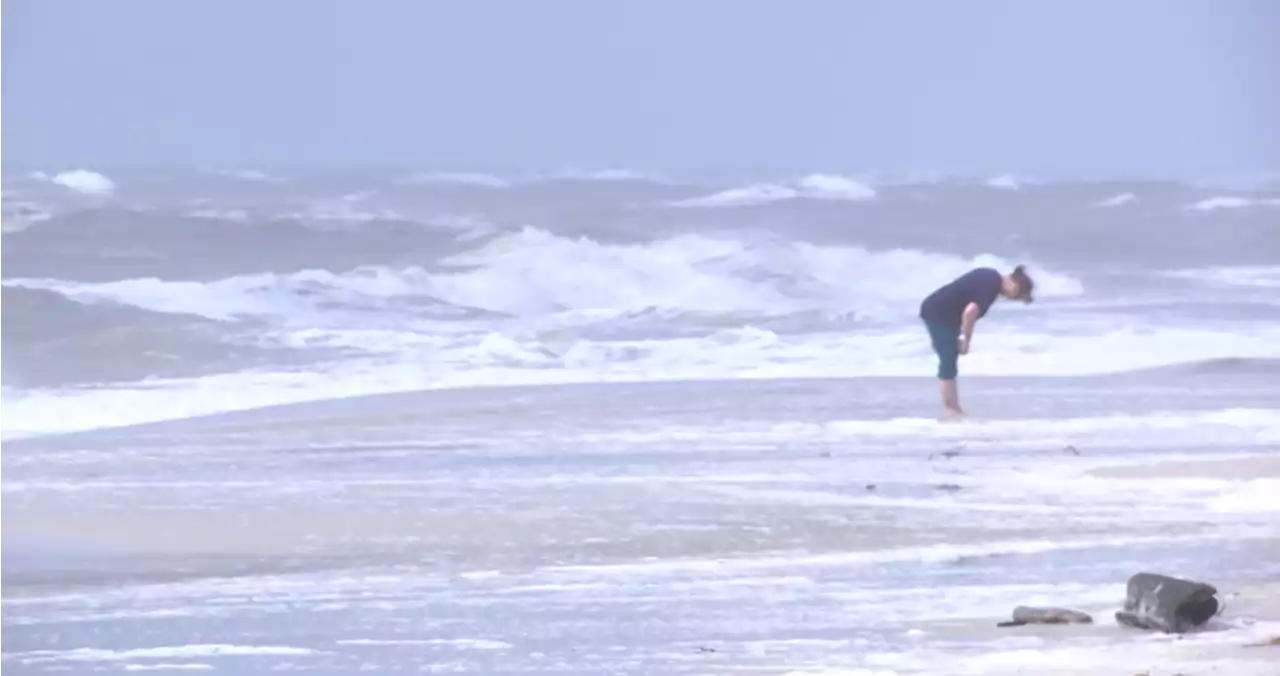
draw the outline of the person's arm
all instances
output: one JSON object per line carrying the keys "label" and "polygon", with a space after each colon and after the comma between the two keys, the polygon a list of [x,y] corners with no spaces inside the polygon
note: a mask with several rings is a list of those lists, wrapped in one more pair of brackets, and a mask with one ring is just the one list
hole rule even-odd
{"label": "person's arm", "polygon": [[962,338],[960,348],[960,353],[963,354],[967,353],[970,343],[974,326],[980,314],[980,308],[976,303],[970,302],[965,308],[962,315]]}

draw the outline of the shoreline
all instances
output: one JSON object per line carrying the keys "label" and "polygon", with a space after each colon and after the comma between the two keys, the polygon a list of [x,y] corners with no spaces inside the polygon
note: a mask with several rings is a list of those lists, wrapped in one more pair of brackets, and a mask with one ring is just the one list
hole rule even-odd
{"label": "shoreline", "polygon": [[[0,433],[0,442],[21,443],[34,440],[69,439],[104,433],[112,434],[147,429],[161,431],[170,427],[192,424],[254,422],[258,416],[269,417],[304,411],[316,416],[324,409],[346,408],[369,409],[381,401],[403,405],[410,399],[426,402],[454,397],[475,399],[477,406],[484,406],[484,396],[511,397],[530,395],[557,397],[595,389],[621,390],[621,394],[642,394],[661,389],[748,389],[764,394],[881,386],[917,393],[926,406],[912,417],[942,420],[942,413],[934,398],[936,379],[931,376],[792,376],[746,375],[733,377],[695,378],[643,378],[625,377],[570,381],[511,383],[483,383],[442,386],[314,398],[158,420],[69,431]],[[1224,376],[1254,378],[1267,382],[1266,372],[1232,371],[1225,374],[1193,368],[1202,363],[1274,362],[1280,365],[1280,359],[1217,359],[1189,364],[1179,364],[1109,373],[1078,375],[969,375],[962,380],[977,398],[995,393],[1004,386],[1026,388],[1086,385],[1109,381],[1125,384],[1175,387],[1171,383],[1149,382],[1148,377],[1189,368],[1183,378],[1218,380]],[[345,415],[352,411],[334,411]],[[976,416],[972,420],[990,419]]]}

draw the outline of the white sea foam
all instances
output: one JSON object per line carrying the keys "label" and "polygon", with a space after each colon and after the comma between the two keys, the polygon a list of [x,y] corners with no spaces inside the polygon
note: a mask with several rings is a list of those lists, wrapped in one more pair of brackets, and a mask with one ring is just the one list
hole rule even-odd
{"label": "white sea foam", "polygon": [[1094,417],[1051,419],[1025,418],[1002,420],[968,420],[961,423],[945,422],[929,418],[900,418],[884,420],[835,421],[828,425],[829,429],[842,433],[875,436],[926,436],[932,438],[966,439],[985,436],[995,436],[1002,439],[1025,437],[1042,439],[1075,434],[1107,435],[1125,431],[1169,431],[1179,434],[1203,429],[1207,426],[1231,427],[1257,431],[1269,430],[1280,427],[1280,410],[1264,409],[1227,409],[1192,413],[1174,412],[1158,412],[1139,416],[1125,415]]}
{"label": "white sea foam", "polygon": [[1280,288],[1280,266],[1213,266],[1215,267],[1196,268],[1176,270],[1165,273],[1169,276],[1206,282],[1215,286],[1228,287],[1245,287]]}
{"label": "white sea foam", "polygon": [[695,207],[722,207],[758,205],[790,199],[808,199],[858,201],[873,199],[877,192],[871,187],[853,179],[833,174],[810,174],[785,183],[759,183],[714,193],[706,196],[677,201],[672,206]]}
{"label": "white sea foam", "polygon": [[991,178],[985,181],[985,185],[993,188],[1009,190],[1017,190],[1033,182],[1029,179],[1013,174],[1003,174]]}
{"label": "white sea foam", "polygon": [[39,204],[20,200],[10,200],[6,195],[4,206],[3,220],[0,224],[0,230],[4,233],[20,232],[36,224],[50,220],[54,216],[51,212]]}
{"label": "white sea foam", "polygon": [[870,668],[853,668],[831,667],[829,668],[817,668],[784,672],[782,676],[899,676],[900,672],[888,669]]}
{"label": "white sea foam", "polygon": [[318,652],[311,649],[286,646],[249,646],[225,644],[191,644],[184,645],[126,649],[81,648],[56,651],[37,651],[14,653],[12,657],[27,662],[115,662],[148,659],[236,656],[257,655],[286,656],[312,655]]}
{"label": "white sea foam", "polygon": [[162,662],[151,664],[135,664],[131,663],[123,666],[124,671],[162,671],[185,670],[194,670],[201,671],[214,669],[213,665],[201,663],[166,663]]}
{"label": "white sea foam", "polygon": [[1218,196],[1198,201],[1186,208],[1190,210],[1201,211],[1214,211],[1226,209],[1235,210],[1256,206],[1280,206],[1280,199],[1253,199],[1237,196]]}
{"label": "white sea foam", "polygon": [[[1280,516],[1280,480],[1272,478],[1250,480],[1228,493],[1212,499],[1207,506],[1210,511],[1232,513],[1271,513]],[[1280,417],[1279,411],[1276,416]]]}
{"label": "white sea foam", "polygon": [[58,173],[49,179],[51,182],[77,192],[88,195],[111,195],[116,188],[114,181],[99,173],[83,169],[76,169]]}
{"label": "white sea foam", "polygon": [[1138,199],[1136,195],[1130,192],[1122,193],[1101,201],[1097,202],[1095,206],[1104,207],[1115,207],[1134,202]]}
{"label": "white sea foam", "polygon": [[264,183],[275,183],[284,182],[285,179],[270,174],[259,169],[249,168],[222,168],[212,170],[214,174],[228,178],[242,181]]}
{"label": "white sea foam", "polygon": [[866,665],[899,670],[903,673],[922,674],[940,673],[978,676],[1047,673],[1075,676],[1128,676],[1132,674],[1222,673],[1243,676],[1269,676],[1275,673],[1275,661],[1264,654],[1266,647],[1252,650],[1243,646],[1257,645],[1271,638],[1280,627],[1280,622],[1260,622],[1247,626],[1229,626],[1222,630],[1167,636],[1152,634],[1118,640],[1112,636],[1058,638],[1053,636],[1006,637],[959,653],[950,646],[918,648],[902,653],[871,653],[862,657]]}
{"label": "white sea foam", "polygon": [[510,643],[488,639],[460,638],[462,639],[347,639],[336,641],[341,645],[376,646],[410,645],[425,646],[448,646],[460,649],[489,650],[504,650],[513,647]]}
{"label": "white sea foam", "polygon": [[194,208],[185,214],[187,217],[227,221],[245,224],[251,222],[251,217],[247,211],[240,209],[229,209],[207,208]]}

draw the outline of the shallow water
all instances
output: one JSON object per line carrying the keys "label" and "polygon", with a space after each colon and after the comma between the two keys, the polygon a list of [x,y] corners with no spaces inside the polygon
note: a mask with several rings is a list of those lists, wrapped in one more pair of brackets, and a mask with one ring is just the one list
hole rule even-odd
{"label": "shallow water", "polygon": [[[971,378],[962,384],[973,421],[949,425],[918,415],[937,404],[929,378],[614,384],[415,393],[311,403],[206,418],[5,443],[4,666],[21,673],[110,671],[168,665],[245,674],[301,669],[317,672],[449,670],[473,673],[718,673],[836,668],[882,673],[982,673],[1043,658],[1046,651],[1141,640],[1110,626],[1129,575],[1144,569],[1209,580],[1227,593],[1280,576],[1280,471],[1136,477],[1102,468],[1191,459],[1268,463],[1280,444],[1280,401],[1270,376],[1228,366],[1207,373],[1155,372],[1088,378]],[[991,630],[1021,604],[1071,605],[1095,613],[1096,627],[1047,638]],[[1227,634],[1259,631],[1224,613]]]}

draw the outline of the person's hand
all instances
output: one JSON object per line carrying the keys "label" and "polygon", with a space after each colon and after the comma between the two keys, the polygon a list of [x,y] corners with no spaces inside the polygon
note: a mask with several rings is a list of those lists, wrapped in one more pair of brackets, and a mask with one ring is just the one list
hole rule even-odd
{"label": "person's hand", "polygon": [[959,337],[958,340],[958,353],[961,355],[966,355],[969,350],[969,341],[963,337]]}

